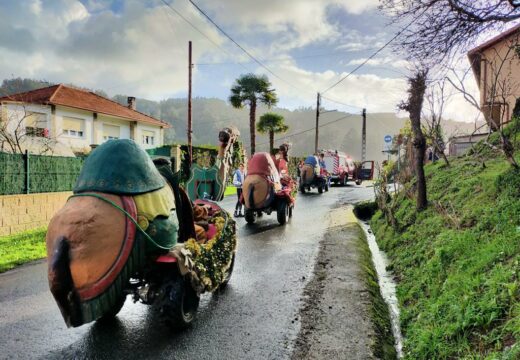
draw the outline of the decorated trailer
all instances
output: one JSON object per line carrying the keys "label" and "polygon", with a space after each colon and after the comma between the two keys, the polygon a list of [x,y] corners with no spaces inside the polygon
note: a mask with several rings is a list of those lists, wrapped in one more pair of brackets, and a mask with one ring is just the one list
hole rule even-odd
{"label": "decorated trailer", "polygon": [[[229,280],[233,269],[237,243],[235,223],[231,216],[216,203],[203,198],[191,199],[179,184],[179,173],[174,173],[168,160],[159,158],[154,161],[133,140],[110,140],[95,149],[86,160],[72,195],[62,209],[51,219],[47,234],[48,274],[49,286],[67,326],[77,327],[95,320],[113,318],[119,311],[129,296],[133,301],[150,305],[156,310],[161,320],[174,327],[181,328],[190,324],[195,318],[201,294],[223,288]],[[212,172],[217,176],[226,176],[230,150],[238,135],[233,129],[225,129],[219,134],[220,146],[216,167]],[[196,183],[205,185],[204,173],[192,176]],[[219,199],[222,191],[215,185],[212,198]],[[225,178],[220,177],[216,183],[225,183]]]}

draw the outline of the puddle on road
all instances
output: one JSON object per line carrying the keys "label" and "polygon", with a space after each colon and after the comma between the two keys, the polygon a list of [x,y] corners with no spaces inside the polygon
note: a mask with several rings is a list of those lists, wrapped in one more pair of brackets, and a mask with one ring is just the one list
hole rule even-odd
{"label": "puddle on road", "polygon": [[402,336],[400,328],[399,317],[400,312],[396,295],[396,285],[391,274],[386,270],[388,262],[388,260],[385,253],[379,249],[379,248],[374,235],[368,223],[359,220],[359,223],[365,233],[372,256],[373,263],[377,273],[380,290],[383,298],[389,307],[392,330],[394,336],[397,353],[399,358],[402,358]]}

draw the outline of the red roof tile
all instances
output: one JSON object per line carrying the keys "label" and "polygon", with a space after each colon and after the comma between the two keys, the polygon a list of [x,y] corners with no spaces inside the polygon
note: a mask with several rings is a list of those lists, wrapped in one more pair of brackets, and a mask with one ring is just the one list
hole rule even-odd
{"label": "red roof tile", "polygon": [[0,97],[0,102],[5,101],[25,102],[29,103],[48,104],[65,106],[94,112],[124,118],[128,120],[140,122],[163,127],[169,127],[171,126],[167,123],[149,116],[91,92],[74,88],[60,84],[44,88],[2,97]]}

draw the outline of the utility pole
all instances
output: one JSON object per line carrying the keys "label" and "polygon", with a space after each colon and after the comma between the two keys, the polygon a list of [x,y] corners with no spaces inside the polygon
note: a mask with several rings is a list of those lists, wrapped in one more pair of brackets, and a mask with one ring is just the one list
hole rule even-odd
{"label": "utility pole", "polygon": [[188,101],[188,123],[187,130],[188,148],[189,164],[191,167],[192,161],[192,70],[193,66],[192,61],[192,41],[189,41],[189,78]]}
{"label": "utility pole", "polygon": [[315,155],[318,151],[318,147],[319,129],[319,123],[320,105],[320,94],[318,91],[317,96],[317,100],[316,119],[315,140]]}
{"label": "utility pole", "polygon": [[364,108],[363,107],[362,114],[363,121],[362,126],[362,143],[361,156],[362,162],[366,161],[366,109]]}

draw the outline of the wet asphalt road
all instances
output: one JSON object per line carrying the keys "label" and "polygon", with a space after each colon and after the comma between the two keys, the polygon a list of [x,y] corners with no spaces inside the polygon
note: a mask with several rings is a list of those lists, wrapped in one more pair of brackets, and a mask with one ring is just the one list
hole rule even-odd
{"label": "wet asphalt road", "polygon": [[[48,289],[46,274],[46,263],[42,261],[30,264],[0,275],[0,359],[32,359],[36,358],[119,359],[284,359],[289,357],[300,326],[298,315],[304,286],[311,276],[320,241],[327,228],[329,209],[345,203],[352,203],[373,197],[373,188],[350,186],[344,188],[334,188],[320,196],[315,189],[310,194],[298,195],[294,216],[286,226],[278,226],[275,214],[265,215],[252,226],[247,226],[243,218],[238,220],[239,244],[236,263],[232,279],[224,293],[203,295],[196,321],[192,327],[180,333],[174,333],[162,326],[147,305],[133,304],[129,297],[115,321],[109,324],[94,323],[73,329],[67,329]],[[223,200],[223,206],[230,211],[234,205],[234,197]]]}

